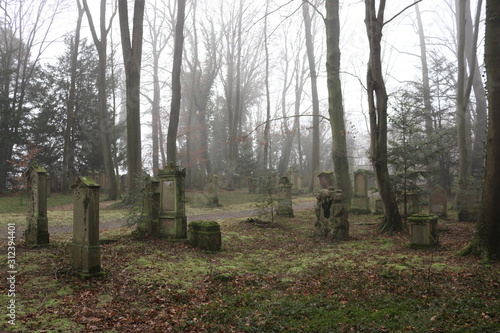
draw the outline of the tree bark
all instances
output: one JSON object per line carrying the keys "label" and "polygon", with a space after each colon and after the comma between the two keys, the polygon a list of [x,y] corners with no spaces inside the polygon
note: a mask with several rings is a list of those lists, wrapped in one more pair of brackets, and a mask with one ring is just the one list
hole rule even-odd
{"label": "tree bark", "polygon": [[122,50],[126,77],[127,143],[127,163],[128,173],[127,178],[129,195],[136,192],[139,186],[138,181],[140,179],[142,171],[141,136],[140,111],[140,79],[144,12],[145,0],[135,0],[134,5],[133,25],[132,36],[129,28],[128,17],[128,9],[127,0],[119,0],[119,16],[122,46]]}
{"label": "tree bark", "polygon": [[385,0],[380,0],[377,14],[375,7],[375,0],[365,0],[365,22],[370,49],[369,56],[367,76],[367,89],[369,109],[371,148],[371,158],[376,177],[377,183],[384,209],[384,220],[382,224],[381,229],[388,232],[396,232],[402,230],[403,226],[401,217],[390,180],[387,163],[387,104],[388,98],[382,72],[381,51],[381,46],[382,30],[384,23]]}
{"label": "tree bark", "polygon": [[268,165],[269,150],[270,144],[270,125],[271,111],[270,100],[269,77],[269,52],[268,48],[267,27],[267,16],[269,4],[267,0],[266,5],[266,11],[264,21],[264,36],[265,58],[265,78],[266,100],[266,121],[264,129],[264,139],[263,166],[263,170],[271,169]]}
{"label": "tree bark", "polygon": [[344,112],[340,76],[340,49],[339,45],[340,37],[339,5],[338,1],[326,1],[326,17],[325,22],[326,28],[327,50],[327,61],[326,65],[327,73],[328,99],[330,120],[332,135],[332,151],[335,182],[338,189],[342,189],[347,208],[349,210],[353,191],[349,169],[346,138],[347,133],[345,129]]}
{"label": "tree bark", "polygon": [[177,165],[177,149],[176,145],[181,103],[181,79],[182,57],[183,46],[184,38],[183,34],[184,28],[186,0],[178,0],[178,4],[177,21],[175,31],[174,54],[172,73],[172,97],[170,113],[170,119],[167,137],[167,164],[172,165]]}
{"label": "tree bark", "polygon": [[319,104],[317,82],[317,76],[314,49],[314,45],[312,36],[311,19],[308,8],[308,1],[303,0],[302,6],[303,12],[305,31],[306,47],[309,63],[311,85],[312,105],[313,112],[312,123],[313,135],[311,166],[311,178],[310,191],[314,190],[314,181],[315,173],[319,172],[320,156],[319,152],[320,148],[320,134],[319,121],[320,123],[319,114]]}
{"label": "tree bark", "polygon": [[500,43],[497,42],[500,40],[500,1],[486,0],[486,17],[485,60],[487,77],[488,105],[489,110],[488,121],[488,128],[486,144],[486,162],[485,175],[483,185],[483,193],[480,211],[476,226],[477,232],[472,244],[476,251],[491,259],[500,259],[500,218],[500,206],[497,201],[500,196]]}

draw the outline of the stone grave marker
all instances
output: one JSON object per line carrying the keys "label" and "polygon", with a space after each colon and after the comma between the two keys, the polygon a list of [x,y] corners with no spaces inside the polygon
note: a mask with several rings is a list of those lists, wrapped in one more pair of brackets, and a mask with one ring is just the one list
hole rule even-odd
{"label": "stone grave marker", "polygon": [[25,238],[27,246],[39,246],[49,244],[48,222],[47,215],[47,171],[35,162],[33,162],[24,173],[27,180],[27,185],[29,200],[29,215],[27,218],[27,227],[25,231]]}
{"label": "stone grave marker", "polygon": [[287,177],[281,177],[278,186],[278,198],[276,214],[277,216],[288,217],[294,217],[292,202],[292,185]]}
{"label": "stone grave marker", "polygon": [[438,244],[437,222],[438,220],[437,216],[433,215],[421,214],[416,214],[408,217],[408,221],[410,234],[410,242],[412,246],[433,246]]}
{"label": "stone grave marker", "polygon": [[368,179],[367,174],[365,170],[359,170],[354,173],[354,194],[351,201],[351,212],[358,214],[370,214],[370,207],[368,193]]}
{"label": "stone grave marker", "polygon": [[209,176],[207,183],[208,196],[207,199],[207,206],[210,207],[216,207],[221,205],[219,205],[218,194],[218,176],[215,174]]}
{"label": "stone grave marker", "polygon": [[72,267],[80,273],[87,275],[97,275],[101,272],[100,257],[99,234],[99,191],[100,185],[96,183],[89,177],[79,177],[76,182],[72,187],[73,191],[73,239],[70,245],[70,263]]}
{"label": "stone grave marker", "polygon": [[333,172],[320,172],[318,176],[319,181],[320,189],[327,189],[334,186],[334,176]]}
{"label": "stone grave marker", "polygon": [[317,220],[315,224],[315,230],[314,234],[316,237],[325,238],[331,240],[345,240],[349,238],[349,224],[347,208],[344,201],[344,197],[342,191],[338,190],[334,190],[332,186],[331,188],[322,190],[318,193],[317,197],[316,214]]}
{"label": "stone grave marker", "polygon": [[432,190],[430,194],[429,201],[429,211],[431,214],[435,214],[439,216],[446,217],[447,215],[447,196],[445,191],[440,185],[435,185]]}
{"label": "stone grave marker", "polygon": [[148,175],[144,179],[144,186],[142,190],[142,208],[137,229],[139,233],[148,233],[154,235],[158,234],[158,222],[160,207],[160,194],[159,185],[160,181],[157,179]]}
{"label": "stone grave marker", "polygon": [[159,171],[158,175],[160,179],[160,210],[158,226],[158,236],[174,239],[187,239],[187,219],[185,211],[185,182],[186,170],[178,168],[176,165],[170,165]]}

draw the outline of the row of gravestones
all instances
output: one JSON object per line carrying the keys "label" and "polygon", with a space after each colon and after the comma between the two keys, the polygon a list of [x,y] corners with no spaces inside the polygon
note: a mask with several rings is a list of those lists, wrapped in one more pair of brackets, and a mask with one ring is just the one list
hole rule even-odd
{"label": "row of gravestones", "polygon": [[[159,180],[147,177],[143,191],[143,207],[138,227],[144,231],[160,237],[175,239],[187,239],[192,244],[200,248],[210,250],[220,250],[221,244],[221,237],[220,228],[216,222],[208,221],[192,221],[189,226],[189,234],[187,230],[187,219],[185,211],[185,193],[184,189],[185,169],[180,169],[175,166],[166,168],[159,172]],[[99,185],[91,177],[79,177],[73,187],[73,238],[70,247],[70,264],[75,270],[84,274],[96,275],[101,273],[99,237]],[[30,212],[27,218],[27,227],[25,233],[25,239],[28,246],[42,246],[49,243],[49,238],[47,212],[47,171],[34,162],[25,172],[30,200]],[[293,217],[291,185],[287,178],[283,177],[280,182],[278,193],[278,203],[277,214],[286,217]],[[209,191],[212,196],[217,196],[216,187]],[[216,177],[212,183],[216,183]]]}
{"label": "row of gravestones", "polygon": [[[371,213],[370,204],[370,198],[368,194],[368,190],[370,186],[374,187],[374,181],[370,174],[370,172],[366,170],[359,170],[354,173],[354,191],[351,203],[350,212],[357,214],[367,214]],[[437,184],[432,190],[429,197],[429,213],[441,216],[447,216],[447,198],[445,190]],[[333,187],[334,181],[333,172],[322,172],[316,177],[317,181],[316,187],[320,189],[326,189]],[[420,212],[419,204],[415,198],[410,197],[410,214],[415,214]],[[378,199],[375,199],[375,214],[383,214],[382,200]]]}

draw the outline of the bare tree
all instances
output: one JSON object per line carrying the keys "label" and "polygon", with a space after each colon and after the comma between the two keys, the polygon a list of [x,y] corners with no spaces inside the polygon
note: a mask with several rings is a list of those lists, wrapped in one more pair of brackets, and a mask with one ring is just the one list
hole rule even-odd
{"label": "bare tree", "polygon": [[114,124],[111,124],[107,106],[106,79],[107,57],[107,37],[112,25],[112,20],[115,16],[116,10],[113,12],[108,26],[106,26],[106,0],[101,0],[100,5],[100,40],[97,34],[93,19],[88,6],[87,0],[83,0],[83,4],[89,23],[92,35],[99,57],[97,87],[98,85],[98,100],[100,119],[101,144],[102,148],[106,175],[110,183],[110,188],[108,194],[108,200],[116,200],[118,196],[118,183],[116,178],[113,160],[111,136]]}
{"label": "bare tree", "polygon": [[140,102],[140,87],[143,34],[144,8],[145,4],[145,0],[134,0],[133,29],[131,33],[129,26],[128,0],[119,0],[118,4],[123,58],[126,76],[126,98],[127,120],[127,139],[128,193],[134,193],[137,188],[137,179],[141,176],[142,168],[141,143]]}
{"label": "bare tree", "polygon": [[382,226],[382,230],[390,232],[394,232],[402,230],[402,221],[395,196],[391,185],[387,163],[387,105],[388,97],[382,72],[381,46],[382,32],[384,21],[385,0],[380,0],[377,12],[375,5],[375,0],[365,0],[365,22],[369,43],[369,58],[367,74],[367,89],[369,110],[370,126],[371,150],[371,158],[376,177],[378,187],[383,204],[385,217]]}
{"label": "bare tree", "polygon": [[325,23],[326,27],[327,49],[327,65],[326,63],[327,76],[329,112],[332,136],[332,151],[335,181],[337,186],[343,191],[347,206],[349,208],[353,191],[350,179],[349,165],[347,149],[347,135],[345,126],[343,100],[340,77],[340,30],[339,9],[338,2],[334,1],[326,1],[326,16]]}
{"label": "bare tree", "polygon": [[176,145],[181,103],[181,80],[182,56],[184,37],[185,6],[187,2],[184,0],[178,0],[178,6],[177,19],[175,33],[174,56],[172,74],[172,96],[169,126],[167,136],[167,163],[174,165],[177,163],[177,149]]}
{"label": "bare tree", "polygon": [[67,102],[66,121],[64,135],[63,157],[62,172],[62,180],[61,189],[62,193],[68,193],[70,189],[69,178],[69,174],[74,172],[74,156],[73,152],[74,148],[73,135],[72,135],[74,128],[74,120],[75,98],[78,58],[80,39],[81,26],[84,10],[79,0],[77,0],[78,14],[75,32],[75,36],[72,43],[73,47],[71,58],[71,67],[70,88]]}

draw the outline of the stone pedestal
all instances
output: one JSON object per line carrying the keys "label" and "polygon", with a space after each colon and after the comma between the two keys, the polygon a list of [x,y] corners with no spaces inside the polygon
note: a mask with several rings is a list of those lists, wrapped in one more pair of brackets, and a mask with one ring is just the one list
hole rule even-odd
{"label": "stone pedestal", "polygon": [[292,202],[292,185],[287,177],[281,177],[278,186],[278,198],[276,214],[277,216],[286,217],[294,217]]}
{"label": "stone pedestal", "polygon": [[144,186],[142,190],[142,206],[141,215],[139,219],[139,223],[137,228],[140,233],[148,233],[154,235],[158,234],[158,222],[160,207],[160,193],[159,186],[160,182],[158,179],[148,176],[144,180]]}
{"label": "stone pedestal", "polygon": [[318,193],[316,211],[317,220],[315,226],[315,237],[325,238],[331,240],[345,240],[349,238],[349,227],[348,214],[342,191],[330,188],[327,190],[322,190]]}
{"label": "stone pedestal", "polygon": [[420,214],[416,214],[409,217],[408,221],[410,232],[410,242],[412,246],[433,246],[438,244],[437,222],[438,220],[437,216],[433,215]]}
{"label": "stone pedestal", "polygon": [[88,177],[79,177],[75,184],[72,186],[73,190],[73,241],[70,245],[70,265],[79,272],[92,275],[101,273],[100,257],[99,234],[99,190],[100,186]]}
{"label": "stone pedestal", "polygon": [[158,175],[160,179],[160,210],[158,222],[158,236],[174,239],[187,239],[187,219],[185,211],[185,179],[186,173],[185,169],[180,169],[176,166],[167,166],[164,170],[160,170]]}
{"label": "stone pedestal", "polygon": [[203,250],[216,251],[220,251],[221,247],[221,235],[220,226],[217,222],[213,221],[194,221],[189,223],[188,241],[191,245]]}
{"label": "stone pedestal", "polygon": [[27,218],[27,227],[25,233],[25,238],[27,246],[40,246],[49,244],[48,222],[47,215],[47,171],[35,162],[26,170],[24,174],[27,179],[27,185],[29,200],[29,215]]}

